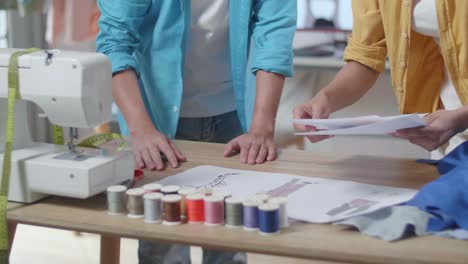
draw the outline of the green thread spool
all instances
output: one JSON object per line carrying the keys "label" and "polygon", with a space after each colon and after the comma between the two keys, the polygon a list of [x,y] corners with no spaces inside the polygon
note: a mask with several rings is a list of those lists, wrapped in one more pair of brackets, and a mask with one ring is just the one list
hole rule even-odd
{"label": "green thread spool", "polygon": [[225,221],[226,227],[242,227],[243,223],[243,207],[242,202],[241,200],[234,197],[230,197],[225,200],[225,217],[226,217]]}

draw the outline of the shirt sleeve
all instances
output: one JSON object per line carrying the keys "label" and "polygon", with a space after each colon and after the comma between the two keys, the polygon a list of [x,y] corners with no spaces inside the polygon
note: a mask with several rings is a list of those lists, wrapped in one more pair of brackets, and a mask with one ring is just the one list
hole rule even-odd
{"label": "shirt sleeve", "polygon": [[352,33],[348,40],[348,44],[345,51],[344,58],[345,61],[356,61],[379,72],[383,72],[385,69],[385,64],[387,53],[386,41],[383,26],[380,8],[378,0],[352,0],[353,22],[353,26]]}
{"label": "shirt sleeve", "polygon": [[97,51],[107,55],[111,62],[112,66],[112,73],[114,73],[128,69],[133,69],[138,76],[140,72],[138,64],[133,56],[135,49],[139,46],[141,37],[139,29],[143,21],[151,6],[151,0],[98,0],[98,4],[101,14],[98,22],[100,30],[96,38]]}
{"label": "shirt sleeve", "polygon": [[251,70],[254,73],[260,70],[277,73],[289,77],[293,75],[293,58],[292,43],[296,27],[297,11],[297,1],[260,0],[256,0],[253,7],[253,24],[252,39],[254,47],[254,51],[252,58]]}

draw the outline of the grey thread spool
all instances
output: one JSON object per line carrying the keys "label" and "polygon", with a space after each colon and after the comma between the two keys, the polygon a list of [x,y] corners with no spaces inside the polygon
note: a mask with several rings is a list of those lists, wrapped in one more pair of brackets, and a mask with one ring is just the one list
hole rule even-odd
{"label": "grey thread spool", "polygon": [[230,197],[225,200],[225,221],[226,227],[242,227],[243,223],[243,208],[242,201],[238,199],[233,197]]}
{"label": "grey thread spool", "polygon": [[287,213],[287,204],[288,200],[287,197],[276,197],[269,200],[268,203],[277,204],[279,207],[279,216],[280,226],[281,228],[285,228],[289,227],[289,223]]}
{"label": "grey thread spool", "polygon": [[143,194],[144,195],[146,191],[142,188],[133,188],[135,189],[130,189],[126,192],[128,200],[127,201],[128,217],[131,218],[143,218],[144,214]]}
{"label": "grey thread spool", "polygon": [[121,185],[117,185],[113,186],[109,186],[107,189],[107,198],[108,210],[108,214],[113,215],[121,215],[126,213],[126,198],[125,193],[127,189],[125,186]]}
{"label": "grey thread spool", "polygon": [[149,223],[157,223],[161,222],[162,218],[162,204],[161,200],[163,196],[163,194],[158,192],[149,192],[151,193],[147,193],[143,196],[144,202],[144,222]]}

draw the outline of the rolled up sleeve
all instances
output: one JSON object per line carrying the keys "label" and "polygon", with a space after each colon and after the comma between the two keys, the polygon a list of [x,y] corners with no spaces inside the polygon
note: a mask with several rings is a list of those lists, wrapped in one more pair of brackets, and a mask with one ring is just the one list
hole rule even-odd
{"label": "rolled up sleeve", "polygon": [[353,0],[352,4],[353,16],[353,26],[352,33],[348,40],[348,44],[345,51],[344,56],[344,61],[356,61],[379,72],[383,72],[385,69],[385,64],[387,53],[386,41],[382,21],[378,0]]}
{"label": "rolled up sleeve", "polygon": [[99,25],[100,31],[96,39],[97,51],[107,55],[112,65],[112,73],[116,73],[128,69],[133,69],[139,76],[140,72],[139,66],[134,56],[134,51],[140,44],[140,36],[139,29],[151,5],[151,0],[122,0],[118,1],[108,0],[98,0],[98,4],[101,14],[99,21]]}
{"label": "rolled up sleeve", "polygon": [[293,75],[293,60],[292,43],[296,27],[297,7],[296,1],[260,0],[256,0],[254,6],[254,16],[252,40],[254,45],[254,50],[252,57],[251,71],[255,73],[260,70],[277,73],[289,77]]}

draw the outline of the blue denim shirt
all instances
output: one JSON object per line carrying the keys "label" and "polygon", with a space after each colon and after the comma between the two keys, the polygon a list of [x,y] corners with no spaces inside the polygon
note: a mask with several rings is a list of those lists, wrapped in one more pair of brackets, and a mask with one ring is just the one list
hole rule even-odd
{"label": "blue denim shirt", "polygon": [[[99,0],[98,4],[101,11],[101,16],[99,22],[100,32],[97,37],[97,50],[107,55],[111,62],[113,73],[133,68],[139,77],[140,89],[147,112],[158,130],[172,138],[176,133],[183,88],[183,68],[185,56],[185,46],[191,44],[186,42],[190,23],[190,0]],[[238,115],[244,130],[249,128],[255,96],[255,72],[261,70],[291,76],[293,71],[292,43],[296,24],[296,0],[230,0],[229,4],[230,20],[230,40],[231,70]],[[122,133],[128,135],[128,129],[123,119],[119,117]]]}

